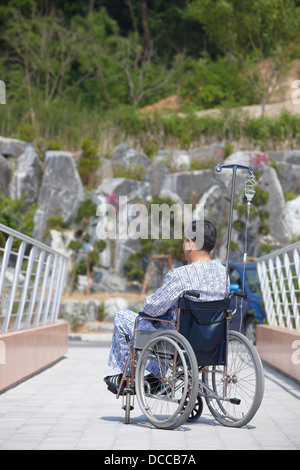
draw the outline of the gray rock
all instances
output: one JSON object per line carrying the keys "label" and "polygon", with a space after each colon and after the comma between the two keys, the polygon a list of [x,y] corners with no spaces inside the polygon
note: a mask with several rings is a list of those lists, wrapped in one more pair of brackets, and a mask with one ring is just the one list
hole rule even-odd
{"label": "gray rock", "polygon": [[151,161],[147,155],[138,151],[138,150],[132,148],[126,144],[124,142],[115,148],[111,156],[111,163],[117,163],[121,164],[124,168],[128,168],[137,165],[141,165],[145,167],[150,167]]}
{"label": "gray rock", "polygon": [[116,297],[109,299],[104,302],[104,310],[106,314],[106,315],[105,319],[108,321],[113,320],[116,312],[128,308],[128,304],[127,300],[121,297]]}
{"label": "gray rock", "polygon": [[300,150],[290,150],[289,152],[288,150],[287,159],[286,157],[287,162],[298,165],[300,165]]}
{"label": "gray rock", "polygon": [[91,290],[94,292],[125,292],[128,290],[127,285],[127,280],[119,275],[114,273],[110,270],[99,267],[95,267],[93,273],[91,277]]}
{"label": "gray rock", "polygon": [[190,157],[193,161],[193,159],[201,161],[206,160],[216,159],[216,160],[220,161],[223,159],[224,155],[224,146],[221,144],[215,143],[208,146],[193,149],[189,150]]}
{"label": "gray rock", "polygon": [[264,207],[270,214],[269,218],[266,222],[270,228],[270,235],[276,239],[280,243],[287,243],[290,241],[291,233],[286,219],[285,210],[285,200],[283,190],[275,170],[271,167],[265,164],[262,164],[262,173],[260,181],[260,187],[269,193],[269,199],[267,203]]}
{"label": "gray rock", "polygon": [[184,203],[190,203],[191,201],[192,193],[197,194],[200,196],[204,194],[212,186],[216,184],[216,174],[213,170],[207,169],[201,170],[178,173],[174,174],[170,174],[165,177],[162,187],[162,191],[167,189],[175,193],[181,198]]}
{"label": "gray rock", "polygon": [[284,163],[286,162],[294,164],[300,165],[300,150],[287,150],[285,151],[267,151],[266,153],[270,158],[274,160],[278,163]]}
{"label": "gray rock", "polygon": [[110,160],[102,157],[100,166],[96,169],[95,174],[96,180],[100,180],[98,184],[102,182],[104,179],[113,177],[113,173],[112,164]]}
{"label": "gray rock", "polygon": [[38,200],[38,208],[35,214],[34,223],[35,221],[34,233],[34,237],[40,240],[43,236],[50,216],[59,214],[65,223],[69,225],[77,213],[78,207],[84,199],[84,194],[81,180],[76,167],[71,153],[60,151],[48,151],[46,154],[44,174]]}
{"label": "gray rock", "polygon": [[127,201],[129,202],[135,200],[144,200],[151,195],[151,186],[149,182],[143,181],[138,181],[127,178],[106,178],[102,183],[96,190],[96,196],[110,195],[115,194],[118,198],[121,196],[127,196]]}
{"label": "gray rock", "polygon": [[281,163],[277,169],[277,173],[284,192],[294,192],[300,194],[300,164],[296,165],[297,164],[285,163]]}
{"label": "gray rock", "polygon": [[20,199],[25,194],[27,193],[26,204],[30,204],[37,201],[42,172],[42,166],[41,161],[35,149],[31,146],[27,146],[24,153],[18,158],[16,166],[10,186],[10,194],[13,199]]}
{"label": "gray rock", "polygon": [[150,183],[151,187],[152,196],[158,196],[161,190],[162,185],[164,180],[166,176],[170,174],[170,170],[169,169],[163,162],[159,161],[157,161],[151,165],[145,179],[146,179],[146,181]]}
{"label": "gray rock", "polygon": [[300,234],[300,196],[298,196],[298,197],[286,203],[286,209],[285,214],[287,222],[288,225],[292,234],[293,235],[298,237]]}
{"label": "gray rock", "polygon": [[5,199],[8,195],[9,189],[10,169],[8,164],[5,158],[1,155],[0,156],[0,191]]}
{"label": "gray rock", "polygon": [[10,156],[17,157],[21,155],[25,150],[25,149],[28,144],[28,143],[17,139],[2,137],[0,137],[0,154],[4,155],[5,156]]}
{"label": "gray rock", "polygon": [[274,160],[278,163],[282,163],[286,161],[286,152],[284,151],[267,151],[266,153],[268,157],[269,157],[273,160]]}
{"label": "gray rock", "polygon": [[84,322],[88,322],[97,320],[99,307],[101,303],[99,300],[91,299],[87,300],[79,301],[68,300],[64,302],[61,306],[60,311],[60,315],[69,318],[76,315],[82,314]]}

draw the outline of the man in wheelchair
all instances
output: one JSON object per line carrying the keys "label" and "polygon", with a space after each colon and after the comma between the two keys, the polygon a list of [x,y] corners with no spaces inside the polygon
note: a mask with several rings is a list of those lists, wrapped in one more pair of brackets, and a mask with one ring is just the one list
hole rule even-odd
{"label": "man in wheelchair", "polygon": [[[225,267],[218,261],[211,259],[211,253],[215,245],[217,233],[215,226],[209,221],[198,220],[192,222],[185,232],[183,244],[184,255],[188,264],[171,270],[166,276],[162,286],[145,300],[143,312],[151,317],[156,318],[166,314],[175,321],[177,316],[179,298],[184,292],[193,290],[200,293],[198,301],[203,302],[222,300],[228,295]],[[117,312],[114,319],[114,329],[108,363],[110,367],[117,371],[117,374],[103,378],[109,389],[118,387],[123,373],[127,358],[131,351],[134,337],[135,320],[138,314],[126,308]],[[150,331],[164,327],[163,322],[140,319],[139,324],[139,329]],[[149,370],[150,374],[146,378],[150,384],[155,386],[157,381],[154,370]],[[166,328],[170,329],[169,323]]]}

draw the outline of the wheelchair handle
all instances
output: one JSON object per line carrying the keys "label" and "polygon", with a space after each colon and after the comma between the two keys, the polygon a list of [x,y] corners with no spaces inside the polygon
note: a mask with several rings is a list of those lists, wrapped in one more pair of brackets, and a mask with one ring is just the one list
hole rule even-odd
{"label": "wheelchair handle", "polygon": [[247,294],[242,292],[235,292],[237,291],[233,292],[233,295],[247,299],[245,298],[247,298]]}

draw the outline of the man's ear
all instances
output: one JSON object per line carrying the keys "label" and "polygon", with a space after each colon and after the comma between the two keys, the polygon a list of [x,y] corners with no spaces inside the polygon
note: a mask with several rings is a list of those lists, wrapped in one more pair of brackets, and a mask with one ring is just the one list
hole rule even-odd
{"label": "man's ear", "polygon": [[185,248],[188,250],[192,250],[194,245],[194,242],[190,239],[186,239],[186,243]]}

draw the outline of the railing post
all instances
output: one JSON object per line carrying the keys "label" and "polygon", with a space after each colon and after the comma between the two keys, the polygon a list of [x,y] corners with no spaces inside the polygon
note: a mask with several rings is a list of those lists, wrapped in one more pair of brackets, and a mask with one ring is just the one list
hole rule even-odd
{"label": "railing post", "polygon": [[[7,237],[5,247],[0,249],[0,296],[0,329],[5,333],[9,330],[45,325],[57,321],[61,296],[66,273],[68,257],[46,245],[15,230],[0,224],[0,229]],[[12,248],[15,238],[21,242],[18,250]],[[8,266],[13,275],[11,280],[7,278]],[[25,259],[27,263],[25,273],[24,269]],[[31,250],[27,256],[27,248]],[[25,275],[21,280],[21,273]],[[12,325],[12,318],[16,319]]]}
{"label": "railing post", "polygon": [[37,247],[33,246],[30,251],[26,272],[25,279],[23,286],[21,297],[18,310],[15,324],[15,328],[16,330],[20,328],[21,322],[27,297],[27,294],[31,277],[34,260],[35,258],[36,248]]}
{"label": "railing post", "polygon": [[24,254],[26,246],[26,242],[24,240],[20,245],[19,249],[13,279],[12,284],[9,295],[7,309],[5,315],[4,322],[2,326],[2,332],[6,332],[7,331],[10,320],[16,292],[17,287]]}
{"label": "railing post", "polygon": [[38,307],[35,318],[34,325],[34,326],[38,326],[40,320],[42,309],[44,302],[47,284],[53,256],[51,252],[47,257],[45,270],[44,272],[44,276],[39,300]]}
{"label": "railing post", "polygon": [[7,240],[5,246],[4,253],[1,266],[0,279],[0,297],[2,294],[3,288],[5,280],[5,276],[9,258],[14,237],[10,235]]}
{"label": "railing post", "polygon": [[271,325],[285,327],[291,330],[296,329],[300,332],[300,315],[299,311],[300,301],[300,241],[288,246],[287,246],[267,255],[263,256],[257,260],[257,266],[268,323]]}
{"label": "railing post", "polygon": [[45,251],[41,251],[39,257],[37,269],[35,275],[35,279],[33,289],[30,300],[28,308],[26,321],[25,324],[25,328],[27,328],[30,326],[31,320],[33,314],[37,293],[40,280],[41,272],[43,265],[45,255]]}
{"label": "railing post", "polygon": [[45,310],[43,315],[41,324],[46,324],[47,322],[48,313],[50,308],[52,292],[53,291],[53,287],[56,275],[56,271],[58,262],[58,256],[56,255],[55,254],[54,259],[52,265],[52,270],[48,292]]}

